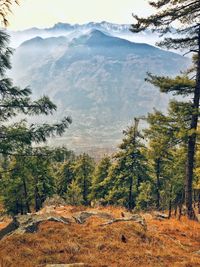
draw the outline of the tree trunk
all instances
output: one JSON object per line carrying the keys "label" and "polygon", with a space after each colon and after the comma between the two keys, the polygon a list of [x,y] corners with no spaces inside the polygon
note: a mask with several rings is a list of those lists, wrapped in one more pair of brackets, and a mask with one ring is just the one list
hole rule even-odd
{"label": "tree trunk", "polygon": [[17,215],[19,212],[19,202],[17,198],[16,203],[16,211],[15,211]]}
{"label": "tree trunk", "polygon": [[172,186],[170,186],[170,190],[169,203],[169,209],[168,218],[170,219],[171,218],[172,208]]}
{"label": "tree trunk", "polygon": [[85,174],[84,173],[83,186],[83,196],[84,204],[87,205],[88,205],[87,194],[87,183],[86,179],[87,179]]}
{"label": "tree trunk", "polygon": [[198,193],[198,214],[200,214],[200,190]]}
{"label": "tree trunk", "polygon": [[23,203],[21,198],[20,201],[20,212],[22,216],[24,212],[23,211]]}
{"label": "tree trunk", "polygon": [[134,178],[130,177],[129,191],[128,206],[130,212],[134,207],[133,198],[133,191],[132,193],[133,185],[133,179]]}
{"label": "tree trunk", "polygon": [[180,220],[182,215],[182,204],[181,202],[178,206],[179,210],[178,220]]}
{"label": "tree trunk", "polygon": [[177,214],[177,206],[176,204],[174,211],[174,215],[176,218]]}
{"label": "tree trunk", "polygon": [[192,115],[190,129],[194,131],[195,132],[191,133],[188,139],[187,163],[186,168],[185,191],[185,201],[187,212],[187,217],[190,219],[195,219],[195,215],[192,204],[192,189],[193,175],[194,163],[195,155],[196,137],[196,133],[198,122],[199,98],[200,100],[200,28],[199,26],[198,37],[198,57],[197,68],[196,81],[196,85],[194,93],[193,106],[194,112]]}
{"label": "tree trunk", "polygon": [[31,212],[30,209],[28,198],[27,188],[25,179],[23,178],[25,177],[22,178],[23,180],[24,193],[25,201],[26,210],[29,214]]}
{"label": "tree trunk", "polygon": [[159,209],[160,209],[160,164],[161,162],[159,157],[157,160],[156,158],[156,208]]}
{"label": "tree trunk", "polygon": [[193,202],[194,210],[196,207],[196,193],[194,189],[193,191]]}
{"label": "tree trunk", "polygon": [[35,204],[34,207],[35,205],[35,210],[36,212],[40,210],[41,206],[40,195],[39,196],[38,183],[38,179],[37,175],[34,175],[34,200]]}
{"label": "tree trunk", "polygon": [[36,184],[34,192],[35,210],[36,212],[40,210],[39,209],[41,208],[41,203],[40,199],[37,185]]}

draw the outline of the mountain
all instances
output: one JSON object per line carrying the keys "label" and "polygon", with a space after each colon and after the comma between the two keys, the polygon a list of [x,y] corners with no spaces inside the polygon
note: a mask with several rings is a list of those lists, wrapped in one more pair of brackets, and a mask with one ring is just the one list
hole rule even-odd
{"label": "mountain", "polygon": [[145,115],[155,107],[164,110],[167,105],[169,97],[163,94],[144,81],[147,72],[164,75],[173,75],[178,74],[180,70],[184,70],[189,65],[190,60],[174,53],[165,51],[144,43],[135,43],[106,34],[98,30],[93,30],[89,32],[71,40],[66,37],[57,37],[45,38],[37,37],[25,42],[16,50],[13,60],[13,69],[11,74],[18,85],[25,86],[30,85],[33,91],[34,97],[45,94],[49,95],[58,107],[58,112],[51,120],[55,120],[65,115],[71,115],[73,120],[73,124],[67,132],[65,137],[56,140],[57,143],[68,144],[70,148],[74,148],[78,150],[82,150],[93,147],[111,147],[116,145],[121,137],[122,130],[132,121],[134,116]]}
{"label": "mountain", "polygon": [[36,37],[40,37],[44,38],[64,36],[72,40],[73,38],[89,32],[93,30],[98,30],[106,34],[107,34],[129,40],[129,41],[152,44],[153,45],[159,39],[159,35],[156,33],[152,33],[151,31],[147,30],[141,33],[134,34],[130,32],[130,25],[126,24],[116,24],[103,21],[98,23],[91,22],[80,25],[80,24],[58,23],[53,26],[53,27],[41,29],[37,28],[32,28],[22,31],[10,31],[11,39],[12,46],[16,48],[20,45],[25,41]]}

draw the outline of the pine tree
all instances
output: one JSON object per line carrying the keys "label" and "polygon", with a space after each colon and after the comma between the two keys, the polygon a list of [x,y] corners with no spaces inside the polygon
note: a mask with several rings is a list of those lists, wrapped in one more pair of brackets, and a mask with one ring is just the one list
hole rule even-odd
{"label": "pine tree", "polygon": [[149,163],[151,163],[152,169],[153,177],[155,177],[155,186],[156,204],[156,208],[160,210],[160,203],[161,199],[160,192],[162,188],[161,176],[163,176],[163,166],[165,162],[168,151],[168,148],[171,137],[170,132],[168,129],[168,121],[167,117],[162,114],[161,112],[156,111],[152,114],[149,114],[147,120],[149,124],[149,128],[145,130],[145,134],[149,141],[149,145],[148,156],[150,158]]}
{"label": "pine tree", "polygon": [[142,182],[139,187],[139,193],[136,198],[136,208],[139,210],[146,210],[150,209],[154,207],[153,204],[154,200],[153,195],[153,184],[151,180],[143,182]]}
{"label": "pine tree", "polygon": [[7,212],[14,215],[19,213],[24,214],[31,211],[31,198],[30,194],[31,190],[31,183],[30,174],[24,164],[24,160],[19,158],[12,158],[8,164],[8,165],[11,170],[10,172],[4,172],[1,176],[1,188],[0,186],[1,191],[2,201]]}
{"label": "pine tree", "polygon": [[[195,71],[196,73],[194,82],[184,77],[181,80],[180,78],[173,80],[168,79],[170,86],[166,85],[166,79],[163,84],[164,90],[167,92],[173,91],[177,94],[187,94],[188,92],[192,92],[192,109],[190,125],[190,134],[188,137],[187,160],[185,187],[185,199],[187,210],[187,214],[188,218],[194,218],[194,213],[192,205],[192,188],[196,140],[196,133],[198,121],[200,93],[200,20],[200,4],[199,0],[159,0],[155,1],[150,1],[150,5],[156,8],[158,11],[154,14],[146,18],[140,18],[134,14],[134,17],[137,22],[133,24],[131,30],[134,32],[139,32],[149,28],[154,31],[157,31],[164,35],[167,33],[172,31],[172,27],[176,21],[177,22],[178,28],[176,33],[180,34],[180,37],[166,38],[158,44],[163,47],[177,49],[186,49],[190,52],[196,53],[196,67]],[[179,83],[173,83],[175,80]],[[159,82],[161,80],[157,77]]]}
{"label": "pine tree", "polygon": [[123,140],[121,145],[119,146],[120,150],[115,156],[117,163],[116,161],[115,167],[112,171],[112,175],[109,179],[113,178],[113,186],[108,195],[106,199],[110,202],[116,204],[120,204],[126,206],[131,211],[136,205],[136,198],[139,193],[139,188],[142,182],[148,179],[148,170],[146,157],[144,152],[145,148],[141,140],[141,136],[138,130],[138,126],[139,120],[135,119],[134,125],[128,128],[124,133],[125,137]]}
{"label": "pine tree", "polygon": [[111,166],[111,162],[110,158],[106,156],[106,157],[103,158],[96,167],[92,178],[92,182],[90,198],[92,200],[104,199],[106,195],[108,192],[108,188],[105,184],[105,180],[108,176],[109,170]]}
{"label": "pine tree", "polygon": [[0,101],[0,123],[1,121],[0,130],[0,153],[6,155],[10,155],[14,154],[19,150],[26,146],[30,146],[34,142],[38,143],[46,141],[48,137],[58,135],[62,135],[67,127],[71,123],[71,119],[67,117],[62,120],[61,123],[57,123],[50,125],[46,124],[38,125],[31,124],[30,127],[25,120],[13,123],[8,122],[12,119],[12,120],[21,113],[27,115],[35,115],[46,114],[44,115],[52,114],[56,110],[56,106],[45,96],[40,99],[35,101],[31,101],[30,97],[31,93],[30,89],[26,88],[22,89],[13,85],[11,79],[7,78],[5,74],[7,69],[11,68],[10,61],[10,57],[12,52],[8,45],[9,36],[4,32],[0,31]]}
{"label": "pine tree", "polygon": [[[26,157],[30,157],[30,160],[36,156],[41,158],[43,152],[46,154],[46,151],[41,151],[38,153],[37,149],[32,149],[33,142],[36,144],[46,141],[49,136],[62,135],[71,122],[71,118],[65,117],[60,123],[56,123],[51,125],[47,124],[28,124],[26,120],[21,120],[17,119],[18,115],[24,115],[24,117],[30,115],[38,115],[42,114],[47,115],[52,114],[56,109],[55,104],[51,102],[49,98],[45,96],[37,100],[33,101],[31,99],[31,91],[28,87],[22,89],[14,85],[11,79],[9,79],[6,75],[7,70],[11,68],[10,59],[13,50],[8,46],[9,42],[9,37],[5,31],[0,30],[0,155],[4,162],[8,161],[8,164],[4,164],[1,174],[3,176],[1,190],[5,189],[4,200],[9,210],[13,213],[19,212],[23,213],[30,212],[32,198],[31,196],[33,181],[30,173],[30,169],[23,163],[27,162]],[[35,168],[35,182],[34,186],[35,192],[35,206],[37,210],[39,208],[48,191],[46,186],[47,184],[45,180],[50,177],[47,173],[40,178],[41,174],[37,168]],[[1,1],[0,10],[0,15],[3,21],[2,23],[7,24],[7,16],[11,6],[15,1],[8,1]],[[41,171],[44,172],[43,164],[40,160],[36,162],[41,165]],[[11,197],[11,191],[13,195]],[[10,165],[11,169],[8,168]]]}
{"label": "pine tree", "polygon": [[75,159],[72,160],[74,161],[70,160],[69,160],[63,163],[62,166],[56,166],[58,167],[57,170],[57,191],[59,195],[63,197],[64,196],[67,194],[68,190],[68,188],[74,179],[75,178],[74,169],[74,163]]}
{"label": "pine tree", "polygon": [[15,214],[19,213],[24,214],[31,211],[32,208],[37,211],[41,208],[44,201],[55,193],[55,183],[54,177],[51,166],[52,164],[52,158],[50,152],[47,148],[38,148],[34,150],[34,156],[29,155],[28,157],[21,156],[19,155],[10,157],[7,161],[9,172],[1,172],[1,185],[0,190],[2,198],[4,205],[8,212]]}
{"label": "pine tree", "polygon": [[11,12],[11,7],[12,9],[13,4],[17,4],[19,5],[20,0],[1,0],[0,3],[0,20],[1,24],[5,25],[3,26],[8,26],[9,23],[7,18],[8,16]]}
{"label": "pine tree", "polygon": [[93,160],[88,154],[84,153],[82,155],[78,156],[75,162],[74,163],[73,169],[74,175],[74,179],[79,187],[81,188],[82,196],[84,205],[88,205],[89,203],[89,198],[90,190],[92,182],[92,178],[94,170],[95,164]]}
{"label": "pine tree", "polygon": [[[166,204],[170,198],[174,190],[175,189],[179,188],[176,195],[176,203],[182,204],[183,199],[182,194],[183,196],[184,183],[182,177],[184,177],[185,165],[184,161],[186,158],[185,154],[188,137],[188,133],[190,118],[190,109],[187,102],[181,102],[173,100],[169,103],[168,114],[166,115],[156,110],[148,115],[147,121],[149,126],[145,131],[145,135],[148,140],[148,148],[149,146],[148,154],[149,162],[153,179],[155,181],[156,208],[166,208]],[[181,180],[182,186],[179,186]],[[178,159],[177,156],[180,151]]]}
{"label": "pine tree", "polygon": [[83,202],[83,198],[82,191],[80,187],[77,182],[78,181],[73,180],[69,186],[68,185],[68,190],[66,194],[66,200],[68,204],[73,205],[81,205]]}
{"label": "pine tree", "polygon": [[106,177],[102,183],[102,186],[106,192],[105,197],[104,195],[105,203],[111,205],[115,205],[119,204],[122,205],[127,206],[127,201],[125,200],[123,200],[127,198],[127,187],[125,187],[122,185],[121,176],[121,166],[120,161],[115,158],[114,157],[114,161],[113,161],[111,166],[109,169],[107,179]]}
{"label": "pine tree", "polygon": [[41,152],[41,155],[32,157],[28,157],[24,160],[23,160],[25,167],[26,165],[27,170],[30,174],[31,181],[32,187],[32,198],[34,202],[34,207],[35,211],[37,211],[41,208],[43,203],[46,199],[46,198],[51,196],[55,193],[55,189],[54,178],[51,168],[51,156],[46,156],[45,154],[44,147]]}

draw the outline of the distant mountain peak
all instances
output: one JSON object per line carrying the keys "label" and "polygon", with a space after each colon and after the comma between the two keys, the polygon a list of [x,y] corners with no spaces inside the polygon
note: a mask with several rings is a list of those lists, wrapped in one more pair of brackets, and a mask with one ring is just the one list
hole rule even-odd
{"label": "distant mountain peak", "polygon": [[110,35],[103,32],[97,29],[93,29],[89,32],[89,36],[91,37],[102,38],[109,37]]}
{"label": "distant mountain peak", "polygon": [[42,37],[36,36],[38,37],[35,37],[22,43],[21,46],[25,46],[30,44],[33,45],[37,45],[43,42],[44,39]]}
{"label": "distant mountain peak", "polygon": [[60,23],[56,23],[53,27],[46,29],[47,30],[53,31],[54,30],[65,30],[63,31],[67,30],[65,31],[72,30],[74,29],[76,25],[72,25],[68,23],[64,23],[58,22]]}
{"label": "distant mountain peak", "polygon": [[[92,32],[91,36],[87,37],[96,42],[98,38],[102,41],[107,40],[112,37],[115,37],[126,40],[136,43],[145,43],[153,45],[158,41],[159,37],[157,33],[152,33],[151,31],[147,30],[141,33],[136,34],[130,33],[130,24],[121,24],[113,23],[105,21],[99,22],[90,22],[82,24],[74,24],[59,22],[53,26],[48,28],[38,29],[40,28],[34,28],[28,29],[24,31],[8,32],[11,36],[11,46],[15,48],[21,45],[25,41],[32,39],[38,36],[44,38],[64,36],[68,38],[71,41],[76,38],[77,39],[85,34],[88,34],[88,32]],[[82,41],[86,41],[88,40],[83,38]],[[121,42],[118,38],[118,45]]]}

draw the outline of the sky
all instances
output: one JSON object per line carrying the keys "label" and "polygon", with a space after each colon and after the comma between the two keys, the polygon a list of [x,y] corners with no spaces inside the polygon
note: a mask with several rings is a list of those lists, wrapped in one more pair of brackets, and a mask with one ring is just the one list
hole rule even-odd
{"label": "sky", "polygon": [[148,4],[148,0],[21,0],[20,6],[15,5],[12,10],[13,14],[9,18],[10,25],[9,28],[16,30],[22,30],[27,28],[36,27],[42,28],[49,27],[53,26],[55,23],[60,22],[69,23],[73,24],[77,23],[81,24],[93,21],[94,22],[98,22],[105,21],[122,24],[129,24],[133,22],[132,13],[144,16],[149,15],[152,11]]}

